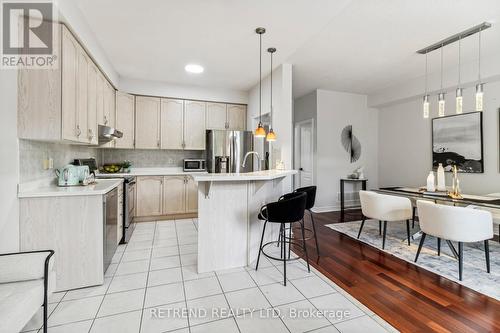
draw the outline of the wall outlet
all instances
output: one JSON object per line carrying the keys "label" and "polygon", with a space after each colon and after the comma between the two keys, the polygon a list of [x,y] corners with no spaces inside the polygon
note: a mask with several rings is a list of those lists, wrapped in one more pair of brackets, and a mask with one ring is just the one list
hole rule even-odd
{"label": "wall outlet", "polygon": [[42,166],[44,170],[46,170],[53,169],[54,165],[53,159],[51,158],[47,158],[42,161]]}

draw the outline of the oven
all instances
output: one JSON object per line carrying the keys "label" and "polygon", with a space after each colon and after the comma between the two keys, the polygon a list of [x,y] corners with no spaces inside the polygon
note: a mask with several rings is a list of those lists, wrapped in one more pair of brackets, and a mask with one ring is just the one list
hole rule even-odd
{"label": "oven", "polygon": [[183,164],[183,170],[187,172],[192,171],[199,171],[201,172],[206,171],[206,161],[203,159],[184,159]]}

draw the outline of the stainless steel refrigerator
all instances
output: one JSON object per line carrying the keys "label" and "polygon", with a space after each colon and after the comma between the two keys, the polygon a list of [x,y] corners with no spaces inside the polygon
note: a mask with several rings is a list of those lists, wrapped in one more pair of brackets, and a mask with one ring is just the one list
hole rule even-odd
{"label": "stainless steel refrigerator", "polygon": [[246,153],[253,150],[253,133],[250,131],[213,130],[206,130],[206,144],[207,172],[212,173],[226,172],[233,173],[241,173],[254,171],[253,167],[254,156],[249,156],[243,169],[242,164]]}

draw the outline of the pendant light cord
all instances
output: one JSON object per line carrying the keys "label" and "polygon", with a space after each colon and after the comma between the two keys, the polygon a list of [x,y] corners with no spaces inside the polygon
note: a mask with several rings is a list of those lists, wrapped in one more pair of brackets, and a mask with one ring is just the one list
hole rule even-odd
{"label": "pendant light cord", "polygon": [[262,34],[259,34],[259,124],[261,124],[261,120],[262,112],[261,114],[262,108]]}
{"label": "pendant light cord", "polygon": [[479,55],[478,64],[478,80],[480,84],[481,82],[481,34],[482,30],[480,28],[478,35],[478,57]]}
{"label": "pendant light cord", "polygon": [[444,91],[442,91],[443,89],[443,51],[444,47],[442,44],[441,49],[441,85],[440,89],[442,93]]}
{"label": "pendant light cord", "polygon": [[270,82],[271,87],[270,88],[270,127],[272,130],[273,118],[273,52],[271,52],[271,65]]}
{"label": "pendant light cord", "polygon": [[426,52],[425,55],[425,95],[427,95],[428,89],[428,52]]}
{"label": "pendant light cord", "polygon": [[458,52],[458,88],[460,88],[461,80],[461,40],[462,36],[459,37]]}

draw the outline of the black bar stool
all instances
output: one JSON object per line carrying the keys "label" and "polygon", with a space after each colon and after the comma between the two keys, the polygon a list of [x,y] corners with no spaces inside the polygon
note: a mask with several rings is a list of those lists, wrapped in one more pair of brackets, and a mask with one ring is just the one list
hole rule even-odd
{"label": "black bar stool", "polygon": [[[261,238],[256,266],[257,271],[261,253],[270,259],[274,260],[283,261],[284,267],[284,284],[286,287],[286,262],[299,259],[301,257],[291,258],[286,256],[286,242],[288,242],[289,249],[292,244],[303,248],[306,258],[308,270],[310,272],[307,250],[305,242],[305,235],[303,219],[307,200],[307,193],[292,193],[282,196],[279,201],[270,203],[261,207],[258,219],[265,220]],[[280,223],[280,240],[276,241],[271,241],[264,244],[263,243],[266,227],[268,222],[273,223]],[[297,243],[285,235],[286,231],[285,224],[300,223],[302,234],[302,244]],[[281,251],[280,258],[275,257],[268,254],[264,251],[264,248],[272,244],[281,244]]]}
{"label": "black bar stool", "polygon": [[[319,247],[313,214],[311,210],[312,207],[314,207],[317,187],[315,186],[307,186],[309,187],[304,187],[296,189],[295,192],[300,193],[306,193],[307,195],[306,209],[309,213],[311,218],[312,230],[305,228],[306,231],[309,231],[313,233],[313,236],[315,240],[316,249],[318,258],[319,260],[320,252]],[[309,237],[305,239],[306,241],[312,238],[313,237]]]}

